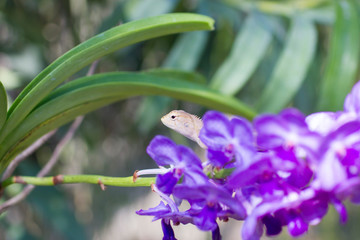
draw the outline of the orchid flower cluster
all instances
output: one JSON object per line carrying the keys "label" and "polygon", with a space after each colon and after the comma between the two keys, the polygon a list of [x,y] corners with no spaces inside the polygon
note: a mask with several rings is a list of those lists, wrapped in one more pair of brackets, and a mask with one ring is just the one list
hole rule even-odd
{"label": "orchid flower cluster", "polygon": [[[200,230],[211,231],[213,239],[221,239],[218,220],[226,221],[230,218],[244,221],[241,233],[243,239],[247,240],[260,239],[265,229],[267,236],[278,235],[286,225],[290,236],[297,237],[307,232],[309,225],[318,224],[327,212],[329,205],[333,205],[339,214],[341,222],[346,222],[347,215],[343,200],[349,200],[355,204],[360,202],[360,81],[346,98],[343,112],[320,112],[305,116],[297,110],[292,108],[284,110],[278,114],[265,114],[257,116],[252,123],[243,118],[234,116],[230,119],[220,112],[208,111],[203,117],[204,124],[199,136],[201,140],[207,147],[207,162],[203,163],[190,148],[176,144],[165,136],[156,136],[148,146],[147,152],[155,161],[159,167],[154,189],[163,199],[158,206],[145,210],[138,210],[137,214],[154,216],[153,220],[161,220],[165,239],[176,239],[171,226],[171,221],[174,225],[191,223],[197,226]],[[178,209],[182,201],[188,201],[190,207],[183,212]],[[216,178],[221,171],[230,173]]]}

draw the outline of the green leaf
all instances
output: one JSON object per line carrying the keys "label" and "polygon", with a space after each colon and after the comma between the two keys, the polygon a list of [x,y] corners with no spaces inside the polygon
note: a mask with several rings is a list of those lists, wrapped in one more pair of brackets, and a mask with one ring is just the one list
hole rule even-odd
{"label": "green leaf", "polygon": [[272,34],[264,23],[270,24],[268,22],[273,20],[265,15],[261,16],[257,14],[253,14],[248,17],[242,29],[238,34],[232,48],[230,55],[217,71],[211,81],[211,87],[227,95],[235,95],[243,86],[251,76],[262,59],[272,38]]}
{"label": "green leaf", "polygon": [[125,1],[125,3],[123,7],[124,9],[124,13],[127,19],[133,20],[160,15],[166,13],[170,12],[174,9],[177,4],[178,0],[133,0],[129,1]]}
{"label": "green leaf", "polygon": [[197,67],[199,60],[202,55],[208,39],[208,32],[200,31],[197,32],[193,32],[182,34],[176,42],[170,53],[164,62],[163,65],[164,68],[177,68],[183,70],[189,70],[187,71],[193,70]]}
{"label": "green leaf", "polygon": [[291,30],[290,30],[286,45],[277,63],[273,73],[262,94],[256,105],[258,110],[261,112],[278,112],[290,102],[300,87],[306,76],[309,66],[313,59],[317,41],[317,33],[314,24],[309,20],[300,16],[296,16],[293,20]]}
{"label": "green leaf", "polygon": [[199,30],[209,30],[213,29],[213,20],[208,17],[196,14],[180,13],[174,13],[153,17],[132,22],[115,27],[88,40],[74,48],[55,61],[43,71],[22,91],[9,110],[9,115],[2,132],[0,134],[0,141],[4,139],[8,133],[15,129],[42,99],[46,96],[56,87],[73,74],[100,57],[104,56],[121,48],[144,40],[164,35],[188,31]]}
{"label": "green leaf", "polygon": [[6,120],[7,116],[7,101],[8,103],[6,91],[1,81],[0,82],[0,129],[1,129]]}
{"label": "green leaf", "polygon": [[78,116],[113,102],[123,99],[135,96],[152,95],[160,95],[169,96],[178,99],[197,103],[212,109],[216,109],[233,114],[241,115],[250,119],[254,117],[255,113],[248,107],[236,99],[231,97],[224,96],[200,84],[172,79],[162,78],[148,74],[124,73],[115,73],[99,74],[75,80],[60,87],[56,90],[31,112],[21,125],[9,134],[0,146],[0,172],[4,169],[15,155],[45,133],[66,123]]}
{"label": "green leaf", "polygon": [[359,56],[360,28],[358,11],[354,1],[337,1],[336,8],[336,18],[331,40],[328,61],[325,70],[325,74],[320,87],[320,98],[318,102],[318,111],[334,111],[341,110],[346,96],[349,92],[356,79],[356,74],[359,64]]}
{"label": "green leaf", "polygon": [[204,76],[195,72],[188,72],[176,69],[172,69],[160,68],[158,69],[152,69],[145,71],[144,72],[144,73],[156,76],[173,79],[183,80],[196,83],[202,84],[206,84],[206,80]]}
{"label": "green leaf", "polygon": [[[312,20],[322,22],[328,20],[331,15],[328,17],[329,13],[325,12],[327,6],[331,5],[332,1],[324,0],[289,0],[283,1],[273,0],[275,1],[267,0],[260,1],[246,0],[239,1],[237,0],[222,0],[227,3],[244,11],[254,11],[254,9],[261,12],[274,15],[278,15],[291,18],[294,16],[294,13],[300,13],[312,18]],[[312,11],[311,15],[308,13]]]}

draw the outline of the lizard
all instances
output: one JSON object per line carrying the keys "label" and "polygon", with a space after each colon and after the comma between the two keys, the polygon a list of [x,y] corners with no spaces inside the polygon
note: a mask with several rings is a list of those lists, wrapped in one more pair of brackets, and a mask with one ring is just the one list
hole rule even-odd
{"label": "lizard", "polygon": [[162,117],[161,120],[164,125],[172,129],[186,137],[196,142],[197,142],[200,147],[205,149],[207,148],[204,143],[200,140],[199,135],[200,131],[203,126],[203,123],[201,119],[197,116],[186,112],[182,110],[172,110],[172,111]]}

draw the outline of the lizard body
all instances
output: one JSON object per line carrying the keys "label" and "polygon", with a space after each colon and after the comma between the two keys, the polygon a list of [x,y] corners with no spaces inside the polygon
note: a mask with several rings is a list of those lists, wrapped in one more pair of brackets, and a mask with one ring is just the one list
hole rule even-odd
{"label": "lizard body", "polygon": [[201,119],[195,115],[193,115],[182,110],[173,110],[167,114],[162,117],[161,120],[164,125],[176,131],[186,137],[198,143],[200,147],[207,149],[205,148],[207,148],[201,140],[200,141],[199,135],[200,131],[203,126],[203,123]]}

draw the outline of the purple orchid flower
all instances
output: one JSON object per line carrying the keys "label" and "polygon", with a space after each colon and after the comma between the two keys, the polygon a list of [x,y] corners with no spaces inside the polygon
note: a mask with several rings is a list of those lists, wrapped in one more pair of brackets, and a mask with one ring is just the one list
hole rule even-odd
{"label": "purple orchid flower", "polygon": [[337,130],[340,127],[349,122],[358,120],[360,119],[358,113],[349,111],[341,111],[337,112],[320,112],[314,113],[306,117],[306,122],[308,125],[310,130],[316,132],[320,134],[324,137],[332,132]]}
{"label": "purple orchid flower", "polygon": [[265,114],[258,117],[254,120],[254,124],[257,134],[257,143],[260,148],[265,150],[290,149],[294,148],[296,152],[297,157],[303,158],[308,157],[317,158],[317,151],[321,137],[318,133],[310,131],[305,121],[305,117],[302,113],[295,109],[285,109],[277,115],[273,114]]}
{"label": "purple orchid flower", "polygon": [[306,122],[309,127],[310,130],[318,133],[322,135],[326,135],[340,126],[341,126],[340,116],[344,113],[340,112],[336,112],[338,113],[332,112],[319,112],[311,114],[310,115],[306,117]]}
{"label": "purple orchid flower", "polygon": [[164,193],[171,194],[173,188],[180,179],[181,177],[184,184],[189,184],[203,182],[203,183],[207,182],[207,178],[202,169],[202,165],[200,160],[190,148],[180,145],[176,145],[173,141],[166,137],[162,136],[156,136],[151,142],[147,148],[147,152],[155,161],[158,165],[163,167],[170,166],[166,171],[162,171],[163,174],[158,175],[156,181],[156,185],[160,191]]}
{"label": "purple orchid flower", "polygon": [[193,224],[203,231],[212,231],[212,235],[213,239],[221,239],[219,227],[217,223],[217,219],[227,220],[230,217],[240,220],[245,218],[246,215],[245,210],[241,203],[231,196],[231,192],[221,187],[211,183],[205,185],[190,186],[181,184],[176,186],[173,191],[175,197],[186,200],[191,204],[191,208],[187,211],[193,219]]}
{"label": "purple orchid flower", "polygon": [[190,215],[188,211],[183,212],[179,211],[177,204],[166,194],[161,192],[156,186],[153,186],[153,190],[158,193],[163,200],[167,202],[167,205],[162,200],[159,205],[153,208],[146,210],[140,210],[135,213],[141,215],[154,216],[153,221],[161,219],[162,228],[164,235],[163,240],[176,240],[172,227],[170,222],[172,221],[174,225],[183,224],[194,223],[194,218]]}
{"label": "purple orchid flower", "polygon": [[300,189],[306,187],[313,176],[313,172],[303,159],[297,159],[292,149],[286,150],[281,148],[275,152],[261,152],[257,154],[257,160],[246,169],[237,169],[231,174],[227,180],[227,185],[234,189],[236,189],[256,185],[260,186],[265,183],[274,181],[279,182],[284,182],[292,186]]}
{"label": "purple orchid flower", "polygon": [[[356,186],[352,178],[355,178],[357,183],[360,172],[360,138],[359,134],[360,128],[360,122],[356,121],[346,123],[335,131],[329,134],[325,139],[319,150],[322,154],[322,156],[318,166],[313,186],[318,189],[325,191],[335,191],[340,188],[343,193],[346,190],[340,185]],[[349,179],[353,183],[348,184]]]}
{"label": "purple orchid flower", "polygon": [[176,206],[175,208],[171,205],[175,203],[165,204],[162,200],[157,207],[151,208],[147,210],[142,210],[142,209],[136,212],[137,214],[141,215],[154,216],[153,220],[151,221],[155,221],[161,219],[162,219],[168,224],[170,223],[170,219],[176,225],[180,224],[180,223],[184,224],[193,223],[193,217],[187,212],[181,212]]}
{"label": "purple orchid flower", "polygon": [[209,183],[205,185],[189,186],[181,184],[176,186],[173,193],[175,197],[188,200],[192,206],[194,205],[198,207],[208,206],[212,207],[216,206],[221,207],[217,210],[222,212],[222,217],[224,217],[223,211],[225,211],[232,217],[238,219],[244,219],[246,215],[245,209],[240,202],[235,199],[230,192],[223,187],[213,184]]}
{"label": "purple orchid flower", "polygon": [[317,112],[310,115],[306,117],[306,122],[311,130],[319,133],[323,135],[326,135],[336,130],[343,125],[348,122],[360,119],[360,81],[354,85],[351,92],[346,96],[344,104],[344,111],[334,112]]}
{"label": "purple orchid flower", "polygon": [[204,125],[200,132],[199,138],[208,148],[208,158],[211,163],[212,164],[217,167],[224,167],[226,164],[228,168],[234,165],[227,165],[231,161],[235,159],[237,165],[246,167],[251,162],[253,154],[255,153],[253,130],[251,124],[246,119],[239,117],[234,117],[230,120],[222,113],[214,111],[208,111],[203,117],[203,121]]}
{"label": "purple orchid flower", "polygon": [[242,230],[242,236],[244,240],[259,240],[263,233],[263,226],[266,226],[266,234],[269,236],[273,236],[278,234],[281,232],[282,226],[287,226],[290,235],[294,237],[299,236],[307,232],[309,225],[314,225],[318,223],[326,213],[328,208],[328,199],[317,196],[315,191],[311,189],[307,189],[298,193],[294,192],[290,192],[285,196],[274,198],[270,200],[262,202],[254,207],[251,212],[245,220]]}
{"label": "purple orchid flower", "polygon": [[159,205],[157,207],[151,208],[147,210],[140,210],[136,212],[137,214],[142,215],[154,216],[153,221],[160,219],[161,219],[162,230],[163,230],[164,235],[163,240],[176,240],[174,232],[171,226],[170,221],[171,220],[177,224],[181,223],[185,224],[190,223],[192,222],[192,218],[190,216],[186,216],[186,213],[184,213],[177,211],[173,212],[170,206],[165,204],[161,201]]}

